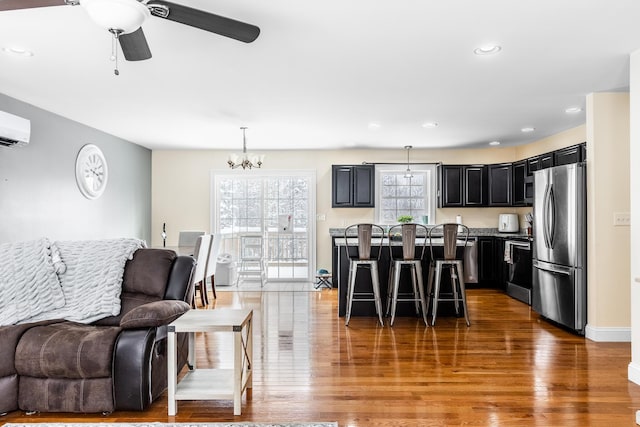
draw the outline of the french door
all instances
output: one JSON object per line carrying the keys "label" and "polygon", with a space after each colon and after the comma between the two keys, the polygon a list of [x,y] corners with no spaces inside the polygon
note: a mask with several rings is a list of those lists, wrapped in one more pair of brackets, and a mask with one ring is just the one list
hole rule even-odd
{"label": "french door", "polygon": [[212,176],[211,196],[212,204],[211,214],[212,230],[222,236],[221,252],[229,252],[238,260],[240,256],[239,242],[241,234],[262,234],[264,243],[264,254],[268,280],[297,281],[311,280],[314,274],[315,222],[315,171],[271,171],[265,172],[253,170],[248,172],[244,171],[213,171]]}

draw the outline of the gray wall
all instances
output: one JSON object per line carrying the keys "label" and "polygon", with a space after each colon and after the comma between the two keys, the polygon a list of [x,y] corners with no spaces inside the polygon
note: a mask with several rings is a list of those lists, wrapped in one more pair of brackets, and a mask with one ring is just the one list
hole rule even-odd
{"label": "gray wall", "polygon": [[[145,148],[1,94],[0,95],[0,110],[29,119],[31,123],[31,138],[28,146],[9,148],[0,146],[0,243],[47,237],[53,240],[66,240],[126,237],[138,237],[150,243],[151,205],[151,151]],[[89,143],[96,144],[104,152],[109,170],[108,183],[103,195],[95,200],[86,199],[80,192],[75,181],[75,162],[77,154],[82,146]]]}

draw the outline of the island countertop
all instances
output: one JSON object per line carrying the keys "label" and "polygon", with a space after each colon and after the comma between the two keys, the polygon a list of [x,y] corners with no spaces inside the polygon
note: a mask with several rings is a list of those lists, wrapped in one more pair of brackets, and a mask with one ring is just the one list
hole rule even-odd
{"label": "island countertop", "polygon": [[[469,227],[469,237],[501,237],[508,238],[529,239],[532,237],[528,235],[525,230],[520,230],[519,232],[511,233],[507,233],[499,232],[497,228],[473,228]],[[329,233],[331,237],[344,237],[344,232],[345,228],[330,228]],[[356,230],[354,230],[353,234],[356,235]],[[432,226],[426,226],[429,228]]]}

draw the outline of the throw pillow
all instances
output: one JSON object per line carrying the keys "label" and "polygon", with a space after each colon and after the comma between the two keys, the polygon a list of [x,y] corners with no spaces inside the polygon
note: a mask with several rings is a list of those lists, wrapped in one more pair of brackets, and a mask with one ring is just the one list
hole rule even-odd
{"label": "throw pillow", "polygon": [[184,301],[174,300],[162,300],[144,304],[133,309],[123,316],[120,322],[120,326],[125,329],[130,329],[148,327],[155,327],[168,324],[179,317],[190,309],[190,305]]}

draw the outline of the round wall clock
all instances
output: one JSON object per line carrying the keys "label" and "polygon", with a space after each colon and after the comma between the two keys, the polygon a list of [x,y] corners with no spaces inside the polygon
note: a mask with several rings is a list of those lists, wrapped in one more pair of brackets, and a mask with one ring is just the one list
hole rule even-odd
{"label": "round wall clock", "polygon": [[103,153],[96,145],[88,144],[82,147],[78,153],[76,160],[76,181],[80,191],[83,195],[89,199],[95,199],[101,196],[105,189],[108,178],[108,172],[107,163]]}

